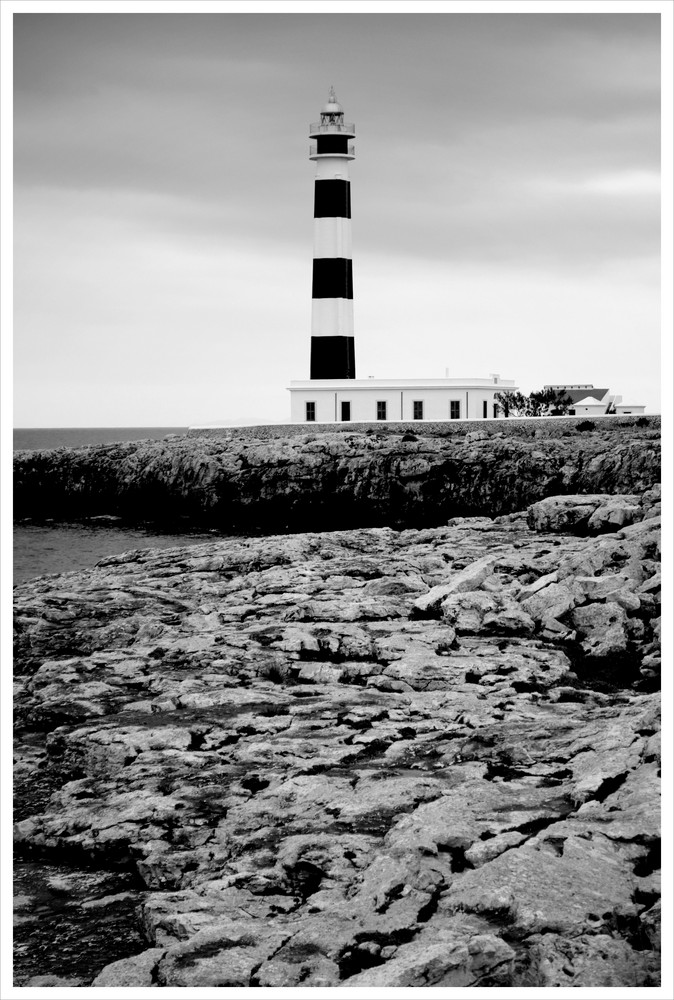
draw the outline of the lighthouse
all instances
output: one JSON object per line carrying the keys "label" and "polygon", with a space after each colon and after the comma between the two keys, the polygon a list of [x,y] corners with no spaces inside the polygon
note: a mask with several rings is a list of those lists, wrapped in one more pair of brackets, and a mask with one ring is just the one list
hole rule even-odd
{"label": "lighthouse", "polygon": [[310,126],[310,139],[315,140],[310,147],[310,159],[316,162],[314,205],[314,237],[310,379],[356,379],[353,318],[353,289],[351,243],[351,203],[348,164],[354,157],[354,146],[350,141],[355,135],[354,124],[344,122],[344,113],[332,87],[328,100],[321,110],[320,121]]}
{"label": "lighthouse", "polygon": [[424,421],[484,420],[498,416],[498,395],[504,391],[517,391],[516,382],[493,375],[483,378],[441,378],[357,378],[355,368],[351,239],[351,203],[348,161],[354,158],[354,125],[344,122],[344,113],[332,87],[328,100],[321,110],[320,121],[310,126],[310,159],[316,162],[314,205],[314,240],[310,378],[289,383],[292,423],[329,424],[392,422],[413,427]]}

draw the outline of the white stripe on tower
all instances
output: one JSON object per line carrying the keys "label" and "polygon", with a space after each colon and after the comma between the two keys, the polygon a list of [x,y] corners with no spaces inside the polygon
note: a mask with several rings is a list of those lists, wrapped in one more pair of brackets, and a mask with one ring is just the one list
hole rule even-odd
{"label": "white stripe on tower", "polygon": [[312,292],[312,322],[310,379],[355,379],[355,360],[353,326],[353,302],[351,240],[351,205],[348,161],[354,158],[353,147],[348,141],[355,135],[353,124],[344,123],[343,110],[331,88],[329,99],[322,109],[320,122],[311,125],[310,136],[317,144],[311,148],[310,158],[317,163],[314,204],[314,250]]}
{"label": "white stripe on tower", "polygon": [[346,218],[314,218],[314,258],[327,257],[342,257],[351,259],[351,220]]}

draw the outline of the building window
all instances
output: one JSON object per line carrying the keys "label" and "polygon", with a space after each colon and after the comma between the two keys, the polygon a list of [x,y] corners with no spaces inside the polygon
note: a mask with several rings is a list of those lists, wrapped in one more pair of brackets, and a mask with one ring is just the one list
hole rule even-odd
{"label": "building window", "polygon": [[377,401],[376,408],[376,420],[387,420],[387,401]]}
{"label": "building window", "polygon": [[316,402],[306,402],[305,406],[306,408],[306,413],[305,417],[306,421],[316,421]]}
{"label": "building window", "polygon": [[460,419],[461,413],[461,406],[460,401],[456,400],[450,400],[450,419]]}
{"label": "building window", "polygon": [[493,407],[493,416],[495,419],[498,418],[499,408],[498,404],[494,402]]}
{"label": "building window", "polygon": [[413,420],[423,420],[423,401],[413,401]]}
{"label": "building window", "polygon": [[351,405],[349,401],[341,401],[341,421],[351,421]]}
{"label": "building window", "polygon": [[483,400],[483,412],[482,414],[483,418],[487,418],[488,414],[488,402],[487,400]]}

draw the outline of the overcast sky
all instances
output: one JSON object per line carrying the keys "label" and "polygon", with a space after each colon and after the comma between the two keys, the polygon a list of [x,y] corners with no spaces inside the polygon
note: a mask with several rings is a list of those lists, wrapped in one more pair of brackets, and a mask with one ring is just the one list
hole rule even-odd
{"label": "overcast sky", "polygon": [[527,392],[552,382],[589,382],[622,394],[625,401],[659,411],[659,16],[655,14],[182,14],[22,13],[15,15],[15,421],[17,426],[178,426],[201,422],[285,420],[289,417],[288,381],[309,377],[314,164],[308,160],[308,131],[333,83],[348,120],[356,123],[356,159],[352,164],[354,303],[357,372],[360,377],[482,377],[499,372]]}

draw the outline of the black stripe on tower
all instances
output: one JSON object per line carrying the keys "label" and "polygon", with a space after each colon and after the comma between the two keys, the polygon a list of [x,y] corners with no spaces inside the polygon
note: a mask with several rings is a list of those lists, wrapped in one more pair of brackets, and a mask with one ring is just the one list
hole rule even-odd
{"label": "black stripe on tower", "polygon": [[314,218],[330,217],[343,218],[351,218],[350,181],[339,179],[315,180]]}
{"label": "black stripe on tower", "polygon": [[324,298],[336,298],[353,299],[352,260],[345,258],[339,257],[335,258],[314,258],[313,265],[312,299]]}
{"label": "black stripe on tower", "polygon": [[317,137],[317,142],[316,155],[342,154],[348,154],[348,137],[339,135],[326,135]]}
{"label": "black stripe on tower", "polygon": [[311,337],[310,379],[355,379],[355,358],[354,337],[341,336],[323,337]]}

